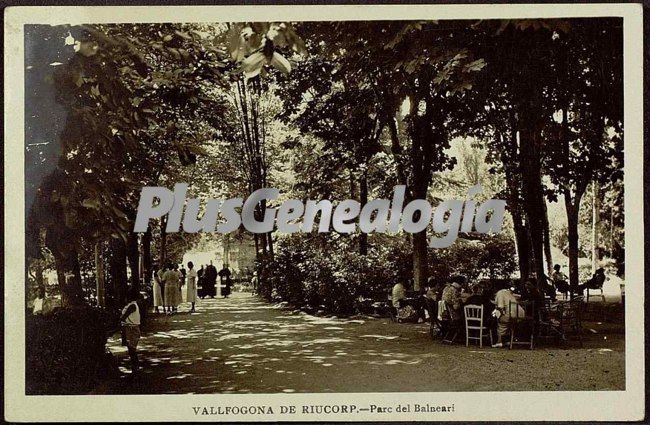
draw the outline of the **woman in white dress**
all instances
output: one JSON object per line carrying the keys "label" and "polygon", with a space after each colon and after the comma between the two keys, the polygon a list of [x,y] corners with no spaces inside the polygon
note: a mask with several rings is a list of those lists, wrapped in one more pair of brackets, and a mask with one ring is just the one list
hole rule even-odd
{"label": "woman in white dress", "polygon": [[164,272],[164,269],[156,270],[158,267],[154,266],[155,271],[153,275],[153,304],[155,312],[159,314],[159,306],[164,308],[163,299],[163,294],[161,284],[162,276]]}
{"label": "woman in white dress", "polygon": [[186,301],[191,303],[191,312],[195,312],[195,304],[197,296],[197,282],[198,274],[194,267],[193,263],[188,261],[187,281],[186,292]]}

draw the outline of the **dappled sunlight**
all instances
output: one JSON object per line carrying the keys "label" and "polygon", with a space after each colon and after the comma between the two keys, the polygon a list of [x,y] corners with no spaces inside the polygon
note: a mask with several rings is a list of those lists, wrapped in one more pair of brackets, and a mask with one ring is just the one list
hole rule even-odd
{"label": "dappled sunlight", "polygon": [[[436,365],[447,364],[446,373],[453,373],[461,382],[465,376],[459,373],[471,362],[481,362],[485,380],[490,381],[501,365],[514,366],[506,355],[518,359],[523,355],[549,356],[542,351],[500,350],[485,348],[441,345],[430,341],[427,324],[396,324],[384,319],[365,320],[330,317],[315,317],[270,306],[247,294],[236,294],[228,299],[202,300],[198,314],[169,316],[151,314],[149,323],[144,326],[139,350],[145,371],[142,385],[124,391],[171,393],[242,393],[313,392],[315,388],[320,392],[375,391],[396,388],[401,391],[410,390],[408,376],[415,374],[420,379],[431,379],[430,387],[443,390],[451,384],[447,380],[433,377],[443,371]],[[117,335],[109,341],[109,349],[117,357],[121,372],[129,374],[129,357]],[[593,351],[593,356],[604,359],[614,355],[621,355],[621,351],[610,348],[595,348],[582,351]],[[555,350],[556,359],[569,359],[576,363],[573,350]],[[159,381],[169,385],[155,384]]]}
{"label": "dappled sunlight", "polygon": [[371,338],[389,340],[396,339],[399,337],[397,336],[378,335],[361,335],[360,338]]}

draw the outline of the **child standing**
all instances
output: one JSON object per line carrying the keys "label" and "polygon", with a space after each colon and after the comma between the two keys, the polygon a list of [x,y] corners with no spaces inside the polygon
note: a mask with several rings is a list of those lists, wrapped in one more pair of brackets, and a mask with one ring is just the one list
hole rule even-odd
{"label": "child standing", "polygon": [[140,310],[137,302],[139,295],[137,291],[131,289],[129,292],[129,303],[123,308],[120,320],[131,362],[132,375],[133,374],[137,373],[139,366],[139,360],[137,354],[137,346],[141,335],[140,332]]}

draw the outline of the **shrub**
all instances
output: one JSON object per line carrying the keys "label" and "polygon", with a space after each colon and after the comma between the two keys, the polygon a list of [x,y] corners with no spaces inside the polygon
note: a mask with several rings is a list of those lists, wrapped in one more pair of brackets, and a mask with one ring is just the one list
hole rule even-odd
{"label": "shrub", "polygon": [[26,393],[32,395],[87,394],[107,375],[116,371],[110,356],[106,351],[107,331],[112,325],[117,327],[116,318],[108,315],[101,310],[89,307],[82,307],[74,309],[58,309],[49,315],[41,316],[27,314],[26,325]]}
{"label": "shrub", "polygon": [[[369,253],[364,256],[360,255],[354,239],[333,234],[317,234],[313,235],[294,235],[278,238],[273,259],[265,258],[258,263],[258,274],[262,276],[259,291],[267,300],[288,302],[295,307],[303,307],[310,311],[323,310],[330,313],[344,315],[353,313],[358,297],[384,300],[397,280],[406,280],[412,278],[412,248],[408,237],[381,234],[371,235]],[[440,281],[445,281],[453,274],[462,274],[473,280],[483,277],[496,278],[509,278],[517,265],[512,241],[504,237],[494,236],[481,241],[459,241],[450,248],[428,251],[431,276]]]}
{"label": "shrub", "polygon": [[358,297],[384,299],[387,293],[398,278],[409,278],[411,271],[408,239],[374,235],[370,250],[366,256],[360,255],[354,241],[334,235],[294,235],[277,239],[274,260],[264,259],[258,263],[258,272],[263,277],[259,293],[271,301],[285,301],[297,307],[307,307],[311,310],[323,309],[328,312],[342,315],[354,313],[354,306]]}
{"label": "shrub", "polygon": [[448,248],[430,251],[429,259],[430,275],[434,277],[436,282],[446,280],[452,275],[459,274],[467,277],[469,281],[475,281],[480,278],[499,279],[509,279],[517,267],[517,262],[514,242],[509,238],[499,235],[494,235],[481,240],[458,240],[455,244]]}

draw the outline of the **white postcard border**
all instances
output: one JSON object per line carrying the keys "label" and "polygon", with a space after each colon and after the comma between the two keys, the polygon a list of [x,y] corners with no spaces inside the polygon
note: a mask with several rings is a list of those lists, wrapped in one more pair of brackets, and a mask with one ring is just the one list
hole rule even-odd
{"label": "white postcard border", "polygon": [[[642,6],[638,4],[557,4],[467,5],[234,6],[46,7],[10,7],[5,10],[5,293],[5,421],[212,421],[373,420],[377,421],[408,420],[631,420],[644,418],[644,318],[643,147],[643,37]],[[624,18],[624,91],[625,165],[624,174],[626,273],[626,387],[625,391],[529,392],[461,392],[265,394],[52,396],[25,396],[25,342],[24,275],[25,254],[24,161],[24,24],[257,21],[435,19],[595,17],[616,16]],[[359,413],[352,415],[279,415],[279,405],[296,405],[345,404],[386,405],[425,403],[454,406],[454,413],[421,415]],[[275,415],[202,416],[194,414],[192,406],[228,406],[268,405],[274,408]]]}

